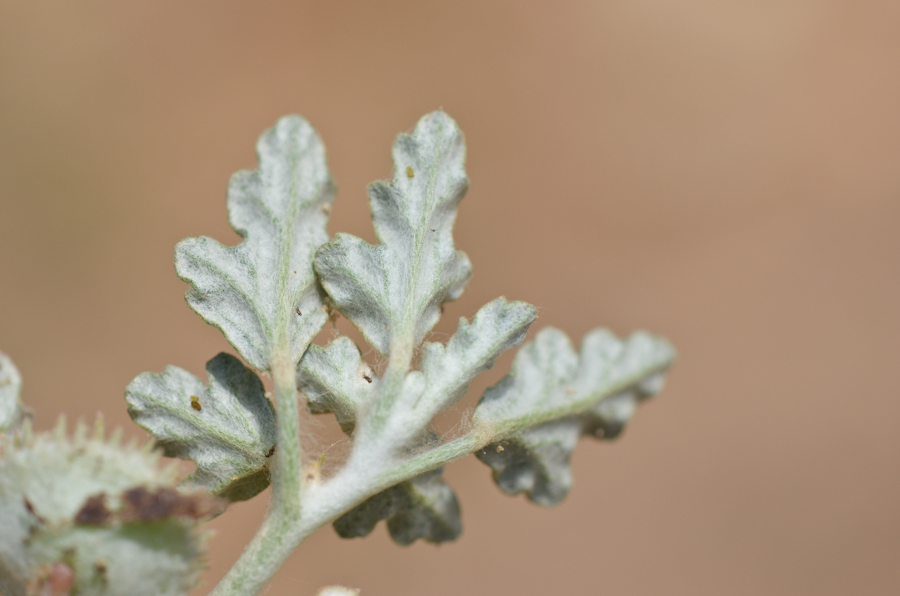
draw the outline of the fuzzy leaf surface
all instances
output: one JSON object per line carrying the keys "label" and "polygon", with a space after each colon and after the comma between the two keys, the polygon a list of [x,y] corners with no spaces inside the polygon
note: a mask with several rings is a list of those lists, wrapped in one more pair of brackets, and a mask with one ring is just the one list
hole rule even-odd
{"label": "fuzzy leaf surface", "polygon": [[420,538],[433,543],[438,543],[455,540],[460,535],[462,528],[459,504],[454,492],[443,480],[441,467],[394,486],[372,497],[336,520],[333,525],[338,534],[344,538],[362,537],[368,535],[380,520],[386,519],[388,530],[393,540],[401,545],[408,545]]}
{"label": "fuzzy leaf surface", "polygon": [[439,319],[441,305],[460,296],[471,274],[471,265],[465,254],[454,249],[452,229],[458,205],[468,186],[464,167],[465,149],[462,133],[452,119],[440,110],[420,118],[413,133],[399,135],[393,147],[394,173],[391,182],[377,181],[368,186],[374,226],[380,244],[374,246],[353,235],[339,234],[334,242],[324,245],[316,255],[316,267],[325,288],[340,312],[357,326],[371,345],[385,356],[395,343],[410,351],[416,347]]}
{"label": "fuzzy leaf surface", "polygon": [[387,432],[399,444],[406,444],[421,436],[428,428],[434,416],[455,405],[463,396],[472,380],[479,374],[491,368],[498,357],[507,350],[520,344],[537,315],[535,306],[522,302],[509,302],[503,296],[482,307],[471,321],[461,318],[456,332],[445,345],[437,342],[428,342],[423,345],[418,372],[409,373],[407,387],[414,386],[413,379],[416,375],[424,375],[422,391],[407,391],[402,394],[390,422],[390,428]]}
{"label": "fuzzy leaf surface", "polygon": [[267,463],[276,443],[276,424],[274,408],[265,396],[263,384],[257,375],[232,355],[221,353],[207,363],[208,386],[188,372],[178,367],[168,366],[162,374],[144,373],[135,378],[126,389],[129,414],[135,422],[154,435],[166,455],[196,462],[198,469],[184,480],[181,487],[187,489],[202,489],[233,502],[251,498],[266,488],[269,483]]}
{"label": "fuzzy leaf surface", "polygon": [[607,330],[596,330],[585,336],[580,357],[573,348],[567,336],[559,330],[548,328],[543,330],[517,354],[511,374],[486,391],[474,413],[475,422],[492,426],[500,438],[475,455],[492,468],[495,481],[502,490],[510,494],[525,492],[532,501],[542,505],[554,505],[565,497],[571,486],[570,457],[580,436],[587,433],[603,438],[613,438],[618,435],[635,411],[638,401],[662,389],[662,374],[674,360],[674,349],[663,339],[639,331],[623,342]]}
{"label": "fuzzy leaf surface", "polygon": [[[442,469],[436,469],[393,486],[371,497],[335,521],[333,525],[338,534],[344,538],[367,536],[380,520],[387,520],[388,530],[395,542],[405,546],[420,538],[434,543],[454,540],[462,530],[458,502],[453,490],[442,479]],[[363,360],[359,350],[352,340],[344,336],[336,338],[328,347],[311,346],[298,365],[297,385],[306,396],[308,409],[314,414],[333,413],[345,433],[352,433],[360,416],[373,404],[380,380]],[[422,443],[438,439],[431,431],[417,430],[417,436]],[[421,373],[415,372],[408,376],[411,385],[420,385],[424,378]],[[404,438],[392,432],[392,445],[401,446]],[[397,429],[403,436],[416,430]],[[421,395],[421,390],[412,393]]]}
{"label": "fuzzy leaf surface", "polygon": [[25,410],[20,400],[21,387],[22,383],[21,376],[17,368],[9,357],[0,351],[0,433],[18,427],[25,416]]}
{"label": "fuzzy leaf surface", "polygon": [[340,336],[325,348],[313,345],[305,353],[298,366],[297,382],[298,388],[306,395],[308,410],[315,414],[334,413],[342,429],[348,434],[353,431],[361,409],[372,402],[378,383],[378,379],[372,370],[363,360],[358,347],[347,336]]}
{"label": "fuzzy leaf surface", "polygon": [[312,267],[314,251],[329,238],[326,232],[327,213],[334,196],[334,186],[327,166],[324,146],[313,128],[299,116],[286,116],[260,137],[257,147],[259,170],[235,172],[229,183],[227,197],[230,224],[244,240],[236,246],[228,247],[209,237],[188,238],[176,246],[175,264],[178,276],[195,286],[185,294],[187,302],[204,320],[220,329],[245,360],[259,370],[269,370],[273,352],[287,352],[295,363],[327,319]]}

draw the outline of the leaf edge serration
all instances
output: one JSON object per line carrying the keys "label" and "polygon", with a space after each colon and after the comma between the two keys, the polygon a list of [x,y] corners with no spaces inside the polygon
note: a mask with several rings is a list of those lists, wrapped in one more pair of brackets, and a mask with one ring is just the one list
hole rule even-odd
{"label": "leaf edge serration", "polygon": [[[269,371],[274,352],[287,350],[294,362],[299,360],[309,343],[327,321],[323,300],[324,294],[317,281],[313,266],[314,252],[329,239],[326,229],[336,187],[327,166],[325,147],[315,129],[303,117],[292,115],[281,118],[259,137],[257,144],[258,169],[237,171],[229,181],[227,195],[229,223],[242,240],[235,246],[226,246],[209,237],[186,238],[175,246],[175,268],[179,278],[193,286],[185,292],[186,302],[203,320],[221,331],[246,362],[261,371]],[[278,177],[284,170],[292,170],[287,180],[291,196],[278,198]],[[276,243],[281,242],[280,250],[260,250],[260,244],[266,242],[266,232],[277,237]],[[263,289],[262,294],[274,304],[254,304],[253,292],[274,283],[276,287]],[[275,263],[255,262],[251,259],[262,256],[275,258]],[[275,274],[260,274],[259,269],[275,269]],[[296,197],[304,183],[306,196]],[[229,306],[237,308],[234,314],[225,311]],[[308,237],[296,232],[309,231]]]}
{"label": "leaf edge serration", "polygon": [[[380,180],[369,184],[368,195],[378,244],[372,245],[351,234],[337,234],[334,240],[321,246],[316,254],[315,269],[335,308],[358,328],[370,345],[384,356],[398,343],[410,352],[419,345],[440,318],[442,304],[459,298],[472,274],[471,264],[465,253],[455,249],[452,232],[458,205],[469,187],[465,170],[465,144],[463,134],[454,120],[442,110],[424,115],[417,123],[412,133],[399,134],[393,146],[394,171],[390,181]],[[433,266],[424,279],[423,267],[426,262]],[[422,184],[427,188],[414,197]]]}
{"label": "leaf edge serration", "polygon": [[[195,462],[198,468],[181,483],[182,490],[203,490],[232,502],[247,500],[263,491],[269,485],[268,458],[276,448],[275,409],[265,395],[263,383],[256,373],[234,356],[222,352],[206,363],[207,384],[187,371],[175,366],[169,366],[161,373],[146,372],[139,375],[127,386],[125,395],[129,414],[133,421],[153,435],[166,456]],[[233,423],[231,435],[223,424]],[[238,431],[252,436],[239,436]]]}
{"label": "leaf edge serration", "polygon": [[[498,436],[494,441],[475,453],[476,457],[492,469],[492,478],[502,491],[511,495],[525,493],[529,500],[544,506],[552,506],[563,500],[571,488],[572,478],[569,461],[580,436],[587,435],[608,439],[618,438],[640,402],[662,390],[664,373],[674,361],[675,352],[667,340],[644,332],[636,332],[623,342],[606,329],[598,328],[585,335],[580,354],[576,353],[567,335],[550,326],[540,331],[531,342],[522,346],[516,356],[511,373],[485,391],[472,417],[475,423],[494,428]],[[534,392],[525,398],[526,404],[514,404],[518,390],[520,400],[531,388]],[[555,370],[536,371],[528,367],[536,363]]]}

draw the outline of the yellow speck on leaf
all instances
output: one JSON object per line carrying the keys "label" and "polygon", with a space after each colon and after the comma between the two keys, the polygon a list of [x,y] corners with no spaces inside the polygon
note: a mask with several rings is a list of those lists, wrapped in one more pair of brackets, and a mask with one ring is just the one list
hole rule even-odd
{"label": "yellow speck on leaf", "polygon": [[414,172],[412,167],[411,166],[407,166],[406,171],[407,175],[409,178],[413,178],[414,176]]}

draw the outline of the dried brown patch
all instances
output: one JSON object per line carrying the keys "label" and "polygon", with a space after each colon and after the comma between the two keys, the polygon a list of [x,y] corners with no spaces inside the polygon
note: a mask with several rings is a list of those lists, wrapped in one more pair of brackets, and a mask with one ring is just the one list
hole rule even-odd
{"label": "dried brown patch", "polygon": [[181,517],[193,519],[206,518],[224,509],[224,502],[219,498],[203,493],[185,495],[172,488],[161,488],[151,491],[144,487],[137,487],[124,492],[122,496],[124,507],[120,515],[121,521],[141,521],[148,522],[173,517]]}
{"label": "dried brown patch", "polygon": [[42,524],[46,524],[46,521],[38,514],[36,512],[32,504],[27,497],[23,497],[24,505],[26,509],[36,520]]}
{"label": "dried brown patch", "polygon": [[75,523],[85,525],[98,525],[106,523],[111,517],[111,513],[106,506],[106,497],[105,493],[101,493],[88,497],[85,503],[75,516]]}

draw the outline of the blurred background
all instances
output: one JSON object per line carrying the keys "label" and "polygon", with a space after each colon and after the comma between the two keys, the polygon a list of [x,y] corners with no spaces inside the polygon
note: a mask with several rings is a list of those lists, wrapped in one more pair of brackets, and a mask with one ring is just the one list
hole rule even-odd
{"label": "blurred background", "polygon": [[[455,238],[475,264],[475,278],[436,330],[444,333],[498,294],[540,306],[538,327],[556,325],[578,339],[599,324],[622,334],[641,327],[668,336],[680,351],[667,388],[615,443],[583,441],[574,457],[575,487],[566,501],[550,511],[500,493],[474,457],[448,467],[446,475],[463,505],[464,534],[456,544],[395,546],[381,525],[368,539],[341,541],[327,526],[300,547],[274,580],[267,594],[301,596],[337,582],[363,589],[362,596],[491,594],[740,595],[900,594],[900,166],[900,2],[857,0],[712,0],[375,2],[34,2],[2,0],[0,12],[0,347],[20,366],[39,429],[51,427],[58,413],[92,419],[98,410],[133,437],[146,436],[126,416],[122,390],[135,375],[174,363],[202,376],[205,361],[230,346],[186,307],[172,264],[174,243],[187,236],[209,235],[232,245],[238,238],[227,225],[223,192],[232,171],[255,167],[254,140],[283,113],[302,113],[323,135],[339,191],[330,229],[373,239],[364,185],[391,174],[390,143],[426,112],[443,107],[466,132],[471,189],[461,206]],[[265,508],[266,494],[217,518],[203,594],[221,577],[253,534]],[[509,355],[466,396],[461,412],[509,368]]]}

